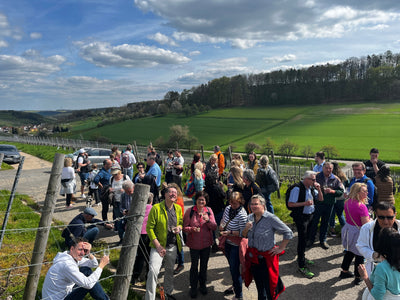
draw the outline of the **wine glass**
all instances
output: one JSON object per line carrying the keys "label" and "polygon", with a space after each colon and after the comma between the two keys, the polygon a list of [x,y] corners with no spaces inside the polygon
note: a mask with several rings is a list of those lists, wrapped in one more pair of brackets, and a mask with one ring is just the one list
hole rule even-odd
{"label": "wine glass", "polygon": [[104,256],[109,256],[110,254],[110,249],[108,245],[107,248],[104,248],[103,251]]}

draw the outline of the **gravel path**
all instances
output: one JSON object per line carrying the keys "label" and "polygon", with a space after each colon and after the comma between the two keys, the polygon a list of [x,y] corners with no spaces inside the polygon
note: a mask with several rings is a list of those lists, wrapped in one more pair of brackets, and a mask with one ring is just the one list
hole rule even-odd
{"label": "gravel path", "polygon": [[[320,248],[317,243],[306,254],[308,259],[312,259],[316,264],[310,269],[317,275],[312,279],[307,279],[301,276],[297,271],[296,255],[297,233],[290,243],[285,255],[281,256],[280,269],[281,277],[286,287],[286,291],[280,296],[280,300],[297,299],[347,299],[352,300],[361,299],[362,290],[366,287],[363,283],[359,286],[352,286],[352,279],[339,280],[340,265],[343,257],[343,249],[340,242],[340,237],[328,238],[328,243],[331,247],[327,251]],[[42,206],[45,197],[50,175],[51,163],[44,161],[25,153],[20,153],[26,157],[22,174],[16,192],[30,195]],[[231,283],[227,260],[220,251],[210,256],[208,275],[209,294],[205,296],[199,294],[198,299],[231,299],[232,296],[224,297],[223,292]],[[189,249],[185,246],[185,269],[175,277],[175,295],[177,299],[189,299],[189,278],[190,260]],[[53,218],[67,223],[84,209],[85,201],[79,198],[73,209],[65,209],[65,201],[64,197],[59,196]],[[7,189],[11,190],[16,170],[0,171],[0,189]],[[108,243],[113,244],[118,241],[117,235],[107,230],[101,230],[101,239]],[[248,288],[244,288],[244,299],[257,299],[257,294],[254,282]],[[192,199],[186,199],[185,208],[190,207]],[[100,214],[102,207],[95,207],[96,211]]]}

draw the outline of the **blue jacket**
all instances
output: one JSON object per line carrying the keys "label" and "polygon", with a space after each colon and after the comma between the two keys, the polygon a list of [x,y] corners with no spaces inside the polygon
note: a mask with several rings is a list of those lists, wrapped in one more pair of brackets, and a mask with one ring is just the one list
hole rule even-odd
{"label": "blue jacket", "polygon": [[373,202],[374,194],[375,187],[373,182],[370,178],[365,175],[362,178],[358,179],[357,179],[354,177],[351,179],[349,187],[350,189],[352,185],[357,182],[361,183],[365,183],[365,180],[368,179],[366,183],[368,190],[368,205],[371,206]]}
{"label": "blue jacket", "polygon": [[105,186],[109,185],[110,179],[112,175],[111,176],[110,170],[105,170],[103,167],[99,172],[94,179],[94,183],[97,184],[101,183],[104,187]]}

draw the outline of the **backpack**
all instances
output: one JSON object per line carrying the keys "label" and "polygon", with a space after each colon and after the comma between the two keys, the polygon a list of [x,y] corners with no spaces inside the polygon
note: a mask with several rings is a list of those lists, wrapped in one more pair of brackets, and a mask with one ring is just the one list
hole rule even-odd
{"label": "backpack", "polygon": [[268,166],[268,170],[263,169],[259,168],[257,171],[256,178],[256,182],[262,190],[264,190],[268,193],[272,193],[279,189],[279,182],[275,172],[273,171],[271,167]]}
{"label": "backpack", "polygon": [[121,162],[120,164],[122,168],[127,169],[131,167],[130,158],[129,154],[126,150],[122,155],[121,158]]}
{"label": "backpack", "polygon": [[190,198],[194,196],[195,194],[195,188],[193,174],[192,174],[190,178],[187,181],[184,188],[184,193],[186,196]]}
{"label": "backpack", "polygon": [[[302,212],[304,208],[303,206],[299,207],[289,207],[288,205],[290,197],[290,194],[293,189],[293,188],[298,187],[300,188],[298,202],[305,202],[306,190],[305,186],[302,182],[298,182],[288,187],[287,192],[286,190],[285,198],[286,206],[288,210],[292,211],[291,216],[294,214],[298,213],[302,213]],[[316,196],[314,187],[311,187],[311,192],[314,199],[315,201]]]}
{"label": "backpack", "polygon": [[156,155],[155,162],[161,167],[163,163],[163,162],[159,154],[157,153]]}

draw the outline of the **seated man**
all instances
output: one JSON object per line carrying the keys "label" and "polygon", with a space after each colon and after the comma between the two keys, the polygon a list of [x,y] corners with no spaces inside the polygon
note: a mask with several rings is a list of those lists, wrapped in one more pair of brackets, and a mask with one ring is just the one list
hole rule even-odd
{"label": "seated man", "polygon": [[[79,238],[83,238],[89,242],[89,243],[93,243],[97,236],[99,231],[95,224],[88,226],[86,224],[101,222],[101,220],[93,218],[97,215],[95,210],[91,207],[87,207],[84,211],[75,217],[63,231],[62,235],[65,239],[65,243],[68,249],[73,243],[73,239]],[[105,227],[110,229],[113,227],[112,224],[104,224]]]}
{"label": "seated man", "polygon": [[[56,300],[68,299],[78,300],[83,299],[88,292],[95,299],[109,299],[98,281],[103,269],[109,263],[109,256],[102,256],[99,264],[96,258],[90,253],[91,245],[79,237],[71,246],[69,251],[59,252],[56,256],[52,265],[46,275],[43,286],[42,293],[42,298]],[[92,268],[97,267],[93,273]]]}

